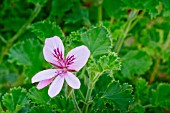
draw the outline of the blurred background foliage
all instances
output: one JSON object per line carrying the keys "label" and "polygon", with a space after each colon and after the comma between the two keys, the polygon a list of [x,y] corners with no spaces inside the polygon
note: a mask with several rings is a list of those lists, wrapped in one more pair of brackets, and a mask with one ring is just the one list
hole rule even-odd
{"label": "blurred background foliage", "polygon": [[[31,77],[40,70],[49,68],[51,67],[43,58],[42,50],[45,38],[54,36],[55,35],[59,36],[63,41],[67,52],[72,48],[84,44],[91,50],[92,55],[92,59],[98,60],[100,58],[99,62],[93,65],[93,60],[90,60],[86,67],[77,74],[82,80],[81,89],[84,93],[87,89],[87,84],[84,84],[86,79],[82,73],[93,73],[93,69],[100,72],[100,69],[117,70],[112,68],[107,68],[117,64],[108,63],[107,66],[100,64],[108,62],[114,62],[110,59],[110,52],[116,51],[122,62],[121,70],[107,73],[101,73],[109,75],[100,77],[96,84],[92,97],[95,104],[91,106],[91,112],[111,112],[114,110],[118,112],[159,113],[170,112],[170,26],[170,0],[92,0],[1,0],[0,3],[0,100],[2,100],[0,106],[0,111],[15,113],[21,112],[36,113],[40,111],[46,113],[51,113],[56,111],[61,112],[73,112],[74,108],[71,100],[67,100],[62,94],[50,100],[48,97],[46,88],[38,92],[35,87],[31,83]],[[113,95],[107,92],[107,90],[121,92]],[[80,106],[83,105],[80,98],[76,91]],[[127,100],[123,99],[115,100],[116,97],[123,98],[127,97]],[[108,86],[104,85],[101,81],[105,81]],[[106,61],[101,59],[108,57]],[[112,79],[117,80],[112,83]]]}

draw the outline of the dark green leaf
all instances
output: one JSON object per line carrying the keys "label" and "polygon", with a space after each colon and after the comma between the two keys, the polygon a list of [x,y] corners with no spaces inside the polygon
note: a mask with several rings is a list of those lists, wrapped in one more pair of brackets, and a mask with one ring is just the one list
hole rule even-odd
{"label": "dark green leaf", "polygon": [[64,35],[60,27],[55,24],[57,23],[53,22],[51,22],[46,20],[44,21],[38,22],[31,25],[29,29],[30,29],[30,31],[36,34],[38,38],[42,40],[44,43],[45,38],[49,38],[54,36],[58,36],[63,39],[64,37]]}
{"label": "dark green leaf", "polygon": [[53,111],[55,110],[51,110],[53,109],[49,106],[45,105],[40,105],[42,106],[35,106],[31,108],[28,112],[29,113],[57,113]]}
{"label": "dark green leaf", "polygon": [[29,101],[27,97],[27,93],[26,90],[20,87],[16,88],[14,88],[10,90],[10,93],[6,93],[3,97],[3,98],[2,102],[5,107],[6,107],[8,112],[15,113],[20,111],[25,105],[29,103]]}
{"label": "dark green leaf", "polygon": [[59,96],[59,95],[55,97],[51,99],[52,100],[48,103],[53,106],[55,110],[61,113],[69,113],[67,112],[72,113],[73,113],[74,109],[74,107],[73,103],[70,99],[66,99],[66,97],[64,96]]}
{"label": "dark green leaf", "polygon": [[44,88],[40,90],[36,89],[38,88],[32,87],[34,88],[29,89],[28,97],[32,100],[31,102],[38,104],[46,104],[50,99],[49,95],[48,94],[48,90],[47,92],[48,87],[46,88]]}
{"label": "dark green leaf", "polygon": [[124,6],[124,3],[120,0],[104,0],[103,2],[103,6],[106,11],[106,13],[110,16],[114,17],[115,18],[121,18],[119,17],[126,15],[124,14],[128,12],[123,11],[124,7],[123,9]]}
{"label": "dark green leaf", "polygon": [[39,71],[43,68],[43,63],[44,65],[45,61],[43,57],[42,50],[42,46],[38,40],[36,39],[30,38],[18,43],[11,48],[10,50],[9,57],[9,62],[14,63],[14,62],[18,65],[25,66],[26,68],[26,74],[29,79],[30,81],[30,79],[35,73]]}
{"label": "dark green leaf", "polygon": [[[130,104],[133,100],[132,93],[132,86],[127,84],[127,83],[122,84],[122,85],[118,82],[117,81],[113,81],[111,77],[110,79],[110,83],[107,85],[100,85],[100,87],[104,87],[101,89],[105,89],[100,91],[102,92],[98,92],[96,97],[95,100],[95,108],[100,109],[98,110],[103,110],[103,107],[107,112],[107,107],[109,106],[113,106],[108,108],[108,109],[112,108],[112,110],[118,110],[122,112],[123,112],[127,111]],[[100,83],[100,80],[102,80],[101,82],[105,83],[106,84],[108,83],[103,82],[103,81],[101,78],[99,81]],[[107,76],[106,78],[108,78]]]}
{"label": "dark green leaf", "polygon": [[170,108],[170,92],[169,88],[170,90],[170,85],[168,84],[163,83],[159,84],[156,90],[152,90],[152,94],[151,97],[152,95],[151,102],[156,108],[158,106],[164,108]]}
{"label": "dark green leaf", "polygon": [[151,64],[152,66],[152,60],[149,55],[148,56],[145,52],[141,51],[129,51],[126,55],[122,57],[122,68],[121,72],[123,75],[124,76],[130,77],[134,74],[140,75],[145,73],[148,69],[150,69]]}

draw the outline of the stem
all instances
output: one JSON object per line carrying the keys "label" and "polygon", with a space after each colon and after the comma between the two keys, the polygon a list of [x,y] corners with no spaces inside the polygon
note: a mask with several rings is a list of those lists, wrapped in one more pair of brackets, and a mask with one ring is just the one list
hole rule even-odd
{"label": "stem", "polygon": [[129,31],[132,30],[133,27],[142,19],[144,14],[145,14],[145,11],[143,11],[134,21],[131,25]]}
{"label": "stem", "polygon": [[154,106],[151,104],[149,104],[142,107],[146,108],[150,108]]}
{"label": "stem", "polygon": [[7,53],[12,45],[13,45],[14,41],[15,41],[25,32],[27,28],[31,23],[37,16],[41,10],[41,5],[38,3],[37,3],[35,8],[31,15],[26,22],[19,30],[7,43],[6,47],[4,49],[3,47],[3,52],[0,59],[0,62],[2,62],[3,58]]}
{"label": "stem", "polygon": [[79,93],[83,99],[84,102],[85,98],[82,92],[80,91],[82,90],[78,90]]}
{"label": "stem", "polygon": [[10,41],[8,42],[12,44],[15,40],[17,40],[20,35],[21,37],[21,33],[22,35],[26,30],[26,29],[37,16],[39,13],[41,9],[41,5],[39,4],[40,3],[36,4],[36,6],[34,10],[29,18],[26,22],[19,30],[17,33],[18,34],[16,34],[10,39],[12,40],[8,40]]}
{"label": "stem", "polygon": [[152,83],[154,80],[156,75],[157,75],[160,62],[160,58],[157,58],[156,61],[156,63],[154,67],[153,72],[152,72],[150,77],[149,84],[153,84]]}
{"label": "stem", "polygon": [[110,23],[108,28],[111,29],[112,25],[114,21],[114,18],[112,16],[110,19]]}
{"label": "stem", "polygon": [[101,22],[102,20],[102,4],[99,4],[98,9],[98,22]]}
{"label": "stem", "polygon": [[97,74],[91,81],[89,80],[88,88],[85,100],[85,103],[88,103],[86,104],[84,104],[83,108],[83,112],[85,109],[85,113],[88,113],[89,103],[89,102],[91,99],[91,95],[94,88],[95,84],[99,78],[102,74],[104,72],[100,72],[102,73]]}
{"label": "stem", "polygon": [[135,10],[131,11],[131,13],[129,15],[127,23],[124,29],[123,30],[123,36],[120,36],[114,50],[115,50],[116,53],[119,53],[121,47],[123,43],[125,38],[126,38],[127,35],[130,30],[130,26],[131,26],[133,20],[135,19],[137,12],[138,11]]}
{"label": "stem", "polygon": [[167,37],[167,38],[163,47],[164,51],[165,50],[170,46],[170,30]]}
{"label": "stem", "polygon": [[2,42],[6,44],[7,42],[3,36],[1,35],[0,34],[0,38]]}
{"label": "stem", "polygon": [[80,109],[76,100],[75,93],[74,95],[74,91],[73,89],[72,94],[73,103],[78,113],[82,113]]}
{"label": "stem", "polygon": [[88,102],[90,101],[92,92],[93,91],[93,87],[89,87],[91,88],[88,88],[85,102],[87,103],[85,109],[85,113],[88,113],[88,109],[89,105]]}

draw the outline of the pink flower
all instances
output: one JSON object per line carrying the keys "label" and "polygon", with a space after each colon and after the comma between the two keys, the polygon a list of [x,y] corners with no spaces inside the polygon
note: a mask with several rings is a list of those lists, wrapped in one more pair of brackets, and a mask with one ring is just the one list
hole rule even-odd
{"label": "pink flower", "polygon": [[90,55],[90,53],[89,49],[85,46],[83,45],[75,48],[70,51],[69,52],[66,57],[65,59],[64,56],[64,47],[62,42],[60,38],[56,36],[55,36],[51,38],[47,38],[45,41],[45,45],[43,49],[43,52],[45,60],[50,63],[56,68],[52,69],[49,69],[41,71],[35,75],[34,75],[32,79],[32,83],[39,82],[37,86],[37,89],[41,89],[45,87],[51,83],[50,88],[49,86],[48,93],[50,97],[52,97],[56,96],[61,90],[65,79],[68,85],[74,89],[79,89],[81,84],[79,80],[72,72],[76,72],[80,70],[86,63],[87,62]]}

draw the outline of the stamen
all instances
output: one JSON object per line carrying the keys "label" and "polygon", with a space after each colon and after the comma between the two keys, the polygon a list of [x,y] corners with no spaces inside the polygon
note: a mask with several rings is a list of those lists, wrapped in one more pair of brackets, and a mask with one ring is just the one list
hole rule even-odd
{"label": "stamen", "polygon": [[65,61],[65,64],[67,68],[68,66],[69,65],[70,65],[74,63],[73,61],[77,58],[74,57],[74,55],[70,56],[68,56]]}

